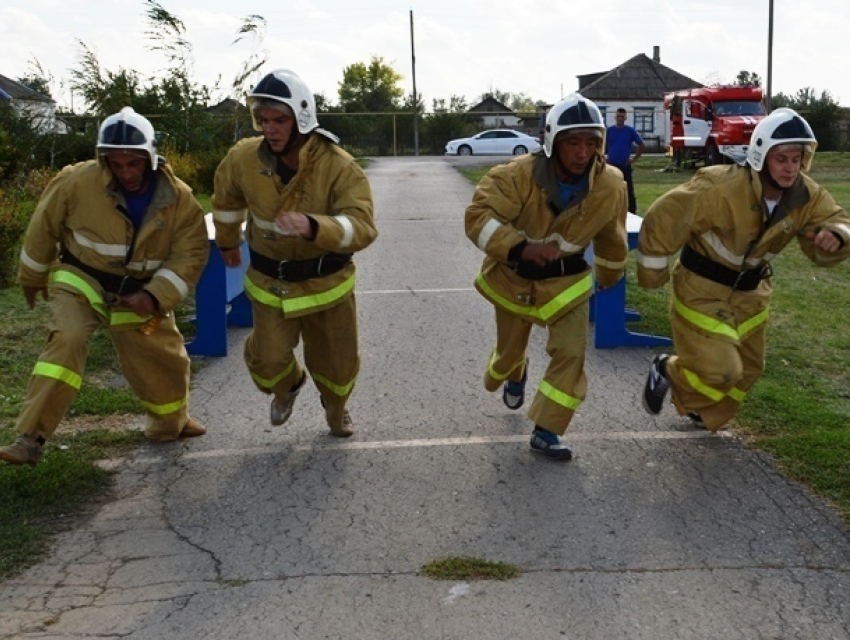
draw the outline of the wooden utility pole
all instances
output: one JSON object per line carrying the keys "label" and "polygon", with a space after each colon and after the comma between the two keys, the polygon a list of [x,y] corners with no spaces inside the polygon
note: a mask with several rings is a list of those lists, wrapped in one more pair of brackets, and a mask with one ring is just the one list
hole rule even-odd
{"label": "wooden utility pole", "polygon": [[772,93],[772,59],[773,37],[773,0],[769,0],[768,40],[767,68],[766,89],[766,93],[765,104],[767,113],[770,113],[771,109]]}
{"label": "wooden utility pole", "polygon": [[418,98],[416,86],[416,73],[415,60],[413,12],[411,8],[410,13],[410,33],[411,45],[412,67],[413,101],[413,110],[414,148],[415,156],[419,156],[418,112]]}

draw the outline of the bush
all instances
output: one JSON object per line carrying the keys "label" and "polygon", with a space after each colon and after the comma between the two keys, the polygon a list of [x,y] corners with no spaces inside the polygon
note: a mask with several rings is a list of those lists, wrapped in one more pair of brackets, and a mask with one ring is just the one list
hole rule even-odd
{"label": "bush", "polygon": [[14,285],[16,281],[16,274],[21,242],[30,219],[35,209],[36,203],[47,184],[56,173],[46,169],[39,169],[18,176],[7,184],[0,192],[0,288],[6,288]]}
{"label": "bush", "polygon": [[214,173],[221,160],[227,152],[228,148],[206,150],[198,153],[182,153],[178,151],[171,145],[166,145],[161,150],[162,155],[166,158],[176,176],[190,186],[195,193],[212,193],[214,189]]}
{"label": "bush", "polygon": [[16,278],[16,271],[21,242],[29,220],[34,210],[34,202],[18,203],[12,198],[3,193],[0,197],[0,288],[6,288],[14,285]]}

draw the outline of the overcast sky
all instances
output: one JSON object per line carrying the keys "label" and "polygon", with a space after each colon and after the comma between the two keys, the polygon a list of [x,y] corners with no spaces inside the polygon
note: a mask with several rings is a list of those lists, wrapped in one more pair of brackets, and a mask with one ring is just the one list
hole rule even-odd
{"label": "overcast sky", "polygon": [[[261,47],[269,52],[265,72],[282,66],[296,71],[316,93],[323,93],[333,104],[338,101],[337,89],[345,67],[378,56],[402,75],[405,93],[412,92],[411,25],[409,12],[413,11],[416,88],[430,111],[433,99],[464,95],[470,106],[491,89],[521,94],[551,103],[578,88],[577,75],[607,71],[638,54],[652,55],[654,45],[660,47],[662,64],[703,83],[733,82],[740,70],[754,71],[767,81],[769,0],[417,0],[406,2],[387,0],[161,0],[160,4],[183,21],[194,52],[195,81],[212,86],[221,83],[215,98],[224,98],[243,61],[252,54],[250,41],[233,44],[244,17],[256,13],[267,21],[267,33]],[[66,106],[72,101],[68,89],[61,86],[80,59],[79,39],[95,52],[103,68],[114,72],[124,67],[151,75],[167,66],[162,53],[148,50],[146,4],[141,0],[2,0],[0,7],[0,74],[16,79],[31,73],[34,60],[55,78],[54,97]],[[791,94],[804,87],[828,91],[842,106],[850,106],[850,2],[846,0],[774,0],[773,91]]]}

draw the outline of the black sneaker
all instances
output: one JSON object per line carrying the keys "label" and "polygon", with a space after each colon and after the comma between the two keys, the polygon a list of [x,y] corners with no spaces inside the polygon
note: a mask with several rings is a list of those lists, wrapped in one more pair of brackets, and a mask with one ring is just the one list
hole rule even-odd
{"label": "black sneaker", "polygon": [[695,412],[686,413],[686,417],[690,419],[694,427],[702,429],[707,429],[706,425],[703,421],[699,413]]}
{"label": "black sneaker", "polygon": [[526,360],[523,376],[520,382],[507,381],[503,387],[503,402],[510,410],[518,410],[524,404],[525,391],[528,369],[528,360]]}
{"label": "black sneaker", "polygon": [[645,410],[651,414],[656,415],[660,413],[663,407],[664,401],[669,387],[669,383],[666,377],[666,362],[669,356],[665,354],[655,355],[646,380],[645,387],[642,400]]}
{"label": "black sneaker", "polygon": [[564,445],[556,434],[537,426],[531,435],[530,446],[532,450],[540,453],[551,459],[562,461],[569,461],[572,457],[572,453],[570,449]]}

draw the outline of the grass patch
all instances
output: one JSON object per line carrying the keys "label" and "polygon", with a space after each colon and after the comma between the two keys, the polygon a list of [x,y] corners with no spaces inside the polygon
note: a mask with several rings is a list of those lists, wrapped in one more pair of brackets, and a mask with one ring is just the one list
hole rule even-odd
{"label": "grass patch", "polygon": [[465,581],[482,580],[507,580],[515,578],[521,575],[521,570],[516,566],[500,561],[491,561],[469,557],[450,557],[433,561],[422,566],[420,574],[436,580],[461,580]]}
{"label": "grass patch", "polygon": [[[70,526],[82,508],[106,494],[111,485],[110,473],[94,463],[100,459],[119,456],[136,447],[145,439],[140,431],[119,431],[100,429],[69,436],[58,434],[46,444],[43,460],[34,468],[0,464],[0,579],[4,579],[18,574],[41,559],[49,549],[49,536]],[[0,429],[0,436],[3,442],[13,442],[15,435],[10,428]]]}
{"label": "grass patch", "polygon": [[[61,426],[45,446],[42,459],[35,468],[13,466],[0,462],[0,580],[19,574],[42,557],[49,547],[49,536],[73,521],[73,516],[92,501],[104,495],[110,487],[110,473],[95,464],[99,460],[122,455],[146,440],[143,433],[126,429],[127,423],[143,410],[141,404],[124,379],[108,331],[98,330],[90,337],[88,358],[81,388]],[[19,286],[0,290],[0,444],[5,445],[15,441],[13,425],[24,400],[30,375],[47,339],[48,306],[40,297],[34,310],[28,309]],[[115,416],[110,427],[79,430],[74,427],[92,416]],[[193,370],[202,365],[192,362]],[[186,313],[181,306],[178,317]]]}
{"label": "grass patch", "polygon": [[[846,329],[850,308],[850,265],[847,261],[832,269],[819,268],[809,262],[794,242],[774,260],[774,292],[768,321],[766,367],[765,373],[748,395],[732,426],[747,438],[751,446],[770,453],[783,473],[788,477],[805,484],[836,507],[850,525],[850,406],[850,336]],[[694,175],[694,170],[664,171],[670,159],[645,156],[634,167],[634,179],[639,213],[644,213],[656,198]],[[644,290],[637,286],[627,286],[627,305],[641,313],[641,321],[629,324],[632,330],[651,334],[670,335],[669,311],[670,285],[658,290]],[[815,156],[812,177],[831,193],[841,207],[850,212],[850,153],[820,152]],[[635,251],[630,253],[626,276],[631,284],[636,282]],[[489,167],[461,171],[476,184]]]}

